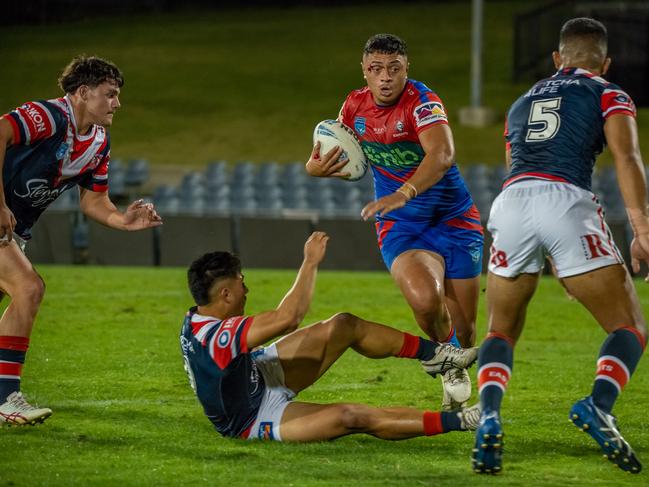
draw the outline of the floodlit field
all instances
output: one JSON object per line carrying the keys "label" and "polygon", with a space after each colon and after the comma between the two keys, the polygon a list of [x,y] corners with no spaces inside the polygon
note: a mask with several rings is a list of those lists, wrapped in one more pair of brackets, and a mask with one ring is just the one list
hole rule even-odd
{"label": "floodlit field", "polygon": [[[55,413],[43,426],[0,429],[0,485],[196,485],[444,485],[453,486],[486,485],[646,485],[647,472],[630,476],[603,460],[594,442],[567,422],[567,412],[573,401],[588,393],[593,376],[595,359],[604,335],[580,307],[566,298],[556,282],[544,279],[528,315],[528,327],[516,350],[514,372],[503,410],[506,433],[504,474],[495,479],[478,477],[470,470],[471,433],[462,433],[390,443],[367,436],[348,437],[329,443],[304,445],[274,444],[223,439],[215,433],[192,394],[183,371],[177,336],[185,309],[191,304],[182,269],[51,267],[39,267],[48,286],[23,375],[23,390],[32,402],[51,407]],[[441,400],[440,382],[427,377],[416,362],[402,359],[370,360],[348,351],[321,381],[299,396],[303,401],[355,401],[381,405],[407,405],[422,408],[436,408]],[[410,313],[387,273],[322,272],[307,324],[344,309],[415,333]],[[645,413],[649,398],[649,372],[644,358],[616,408],[622,431],[648,467],[649,457],[649,421]],[[247,310],[252,313],[275,306],[292,281],[293,272],[249,270],[245,275],[251,291]],[[478,334],[481,340],[485,330],[484,299],[482,295]],[[649,288],[638,282],[645,310],[649,309]]]}

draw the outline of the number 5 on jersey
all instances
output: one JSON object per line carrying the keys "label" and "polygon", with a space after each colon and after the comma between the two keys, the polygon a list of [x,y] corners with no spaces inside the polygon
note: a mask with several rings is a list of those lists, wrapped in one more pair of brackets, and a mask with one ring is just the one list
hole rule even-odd
{"label": "number 5 on jersey", "polygon": [[528,123],[529,126],[536,126],[533,128],[529,128],[525,137],[526,142],[534,142],[545,141],[553,138],[557,133],[561,124],[561,120],[558,112],[561,102],[561,96],[556,98],[537,100],[532,103]]}

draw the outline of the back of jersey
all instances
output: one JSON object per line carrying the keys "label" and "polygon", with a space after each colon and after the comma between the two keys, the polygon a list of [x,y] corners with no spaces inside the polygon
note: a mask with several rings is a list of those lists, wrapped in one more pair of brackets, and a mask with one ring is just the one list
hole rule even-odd
{"label": "back of jersey", "polygon": [[605,143],[604,124],[607,118],[615,114],[635,115],[635,107],[630,97],[615,85],[583,69],[577,68],[567,68],[559,71],[552,77],[539,81],[513,104],[509,112],[505,134],[512,159],[511,173],[506,185],[522,179],[533,178],[568,182],[590,191],[592,172],[596,157],[602,152]]}

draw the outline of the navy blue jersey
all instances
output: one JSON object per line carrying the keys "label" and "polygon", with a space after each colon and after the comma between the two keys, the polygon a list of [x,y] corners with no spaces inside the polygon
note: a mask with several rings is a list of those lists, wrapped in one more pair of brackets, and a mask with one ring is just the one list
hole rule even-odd
{"label": "navy blue jersey", "polygon": [[44,210],[64,191],[78,185],[92,191],[107,191],[107,176],[110,153],[110,138],[104,127],[93,125],[87,134],[78,134],[72,107],[68,98],[60,98],[46,101],[29,102],[3,116],[13,127],[13,144],[7,148],[3,170],[3,183],[6,203],[15,216],[17,223],[14,231],[25,240],[31,238],[30,229]]}
{"label": "navy blue jersey", "polygon": [[601,153],[605,144],[604,125],[607,118],[613,115],[621,114],[635,117],[636,109],[630,97],[616,85],[581,68],[567,68],[558,71],[554,76],[538,82],[512,105],[508,115],[505,135],[512,159],[511,172],[505,183],[507,185],[522,179],[533,178],[568,182],[590,191],[592,173],[597,155]]}
{"label": "navy blue jersey", "polygon": [[265,383],[250,355],[247,344],[247,334],[253,319],[252,317],[232,317],[224,320],[197,314],[197,310],[195,306],[187,313],[181,330],[180,341],[186,369],[191,384],[206,414],[219,433],[225,436],[239,437],[251,426],[257,416],[265,388]]}

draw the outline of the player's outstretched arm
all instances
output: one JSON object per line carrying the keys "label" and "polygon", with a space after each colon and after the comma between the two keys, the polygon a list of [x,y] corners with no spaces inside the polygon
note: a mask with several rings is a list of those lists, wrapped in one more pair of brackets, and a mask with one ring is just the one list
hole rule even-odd
{"label": "player's outstretched arm", "polygon": [[124,212],[119,211],[117,208],[110,200],[107,192],[94,192],[80,188],[80,202],[81,210],[90,218],[102,224],[115,229],[130,231],[135,231],[155,227],[162,225],[162,219],[155,210],[153,204],[138,200],[130,204]]}
{"label": "player's outstretched arm", "polygon": [[394,192],[368,204],[361,210],[361,215],[364,220],[376,215],[382,216],[396,209],[403,207],[411,199],[427,190],[441,180],[454,163],[454,145],[451,129],[445,124],[436,124],[425,130],[419,134],[420,143],[426,154],[415,172],[406,183]]}
{"label": "player's outstretched arm", "polygon": [[[606,140],[614,158],[619,186],[627,211],[634,235],[631,247],[632,269],[639,273],[641,261],[649,264],[649,212],[647,206],[647,191],[644,167],[639,147],[636,119],[626,115],[620,114],[609,117],[604,126]],[[645,280],[649,281],[649,274]]]}
{"label": "player's outstretched arm", "polygon": [[349,177],[349,173],[340,171],[348,162],[347,158],[339,160],[342,150],[338,145],[325,154],[320,154],[320,142],[317,142],[314,146],[310,157],[305,166],[308,174],[317,177],[338,177],[345,178]]}
{"label": "player's outstretched arm", "polygon": [[4,118],[0,118],[0,247],[5,246],[12,240],[14,230],[16,223],[15,217],[9,208],[7,207],[4,193],[3,174],[4,161],[7,147],[13,143],[13,130],[9,121]]}
{"label": "player's outstretched arm", "polygon": [[304,247],[304,258],[293,285],[275,310],[262,313],[255,315],[247,336],[248,348],[252,348],[263,344],[272,339],[293,331],[299,326],[308,310],[313,297],[318,267],[325,255],[327,242],[329,238],[325,232],[314,232],[307,240]]}

